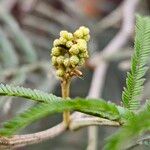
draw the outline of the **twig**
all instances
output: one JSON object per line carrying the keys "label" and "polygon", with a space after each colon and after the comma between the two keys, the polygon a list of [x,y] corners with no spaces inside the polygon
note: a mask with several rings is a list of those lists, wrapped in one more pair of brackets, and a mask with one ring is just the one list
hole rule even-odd
{"label": "twig", "polygon": [[98,33],[105,32],[103,31],[110,27],[116,24],[120,21],[122,16],[122,13],[123,1],[117,8],[108,15],[98,22],[95,26],[94,31],[96,33]]}
{"label": "twig", "polygon": [[39,143],[45,140],[50,139],[56,137],[56,136],[61,134],[66,130],[66,126],[62,123],[60,124],[59,124],[47,130],[31,134],[21,135],[16,135],[10,138],[2,137],[0,139],[0,146],[1,144],[0,148],[6,148],[10,147],[13,148],[20,147],[31,144]]}
{"label": "twig", "polygon": [[138,4],[140,0],[125,0],[122,8],[123,14],[123,21],[122,26],[119,32],[113,39],[103,50],[103,51],[98,54],[94,55],[90,60],[90,64],[94,66],[97,66],[102,58],[107,56],[108,57],[117,52],[125,45],[131,36],[134,30],[135,20],[135,12]]}
{"label": "twig", "polygon": [[[93,98],[97,98],[101,97],[103,85],[105,80],[106,73],[108,65],[107,63],[102,60],[101,59],[101,63],[95,68],[94,74],[92,78],[92,81],[88,96],[89,97]],[[89,127],[88,132],[88,137],[89,137],[88,141],[88,145],[87,150],[96,150],[98,145],[97,141],[98,137],[97,138],[98,134],[97,127]]]}
{"label": "twig", "polygon": [[140,145],[142,145],[146,143],[146,142],[150,143],[150,136],[147,136],[138,140],[126,149],[126,150],[130,150]]}
{"label": "twig", "polygon": [[85,118],[74,119],[70,124],[70,125],[69,129],[73,130],[77,130],[84,127],[89,126],[97,125],[112,126],[119,126],[120,124],[118,122],[114,121],[110,121],[110,120],[97,117],[83,117]]}

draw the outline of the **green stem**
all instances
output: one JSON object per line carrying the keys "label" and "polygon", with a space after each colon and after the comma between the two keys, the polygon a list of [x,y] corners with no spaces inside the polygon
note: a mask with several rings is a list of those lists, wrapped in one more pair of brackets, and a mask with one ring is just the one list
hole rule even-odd
{"label": "green stem", "polygon": [[[69,79],[63,79],[62,83],[61,84],[62,98],[64,98],[66,101],[68,97],[69,97],[70,93],[70,86],[71,80]],[[66,126],[69,126],[70,120],[70,112],[68,111],[64,111],[63,116],[63,120]]]}

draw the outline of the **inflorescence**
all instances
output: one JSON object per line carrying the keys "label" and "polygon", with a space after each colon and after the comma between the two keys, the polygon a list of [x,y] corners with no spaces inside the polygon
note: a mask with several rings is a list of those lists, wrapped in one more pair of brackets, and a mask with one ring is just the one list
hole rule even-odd
{"label": "inflorescence", "polygon": [[73,34],[67,31],[61,31],[60,34],[60,38],[55,40],[54,39],[53,46],[51,52],[52,60],[51,58],[52,63],[56,70],[56,75],[61,78],[67,78],[73,76],[77,71],[77,67],[84,65],[86,59],[89,57],[87,47],[87,42],[89,41],[90,37],[89,33],[90,33],[89,29],[86,27],[82,26],[73,33]]}

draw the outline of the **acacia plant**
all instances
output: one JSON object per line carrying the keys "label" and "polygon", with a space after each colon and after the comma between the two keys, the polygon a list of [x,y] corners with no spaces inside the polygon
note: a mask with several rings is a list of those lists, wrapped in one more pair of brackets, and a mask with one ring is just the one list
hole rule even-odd
{"label": "acacia plant", "polygon": [[[56,70],[56,74],[61,81],[62,97],[58,97],[52,94],[45,93],[41,91],[28,89],[27,88],[10,86],[1,84],[0,87],[0,96],[14,96],[26,98],[34,101],[38,102],[36,106],[32,107],[26,111],[5,123],[2,129],[0,129],[0,144],[7,147],[18,145],[22,146],[26,145],[31,142],[26,142],[25,143],[26,139],[20,143],[15,140],[17,136],[13,134],[29,125],[33,122],[46,116],[56,113],[64,112],[64,120],[62,124],[64,125],[66,130],[72,129],[72,124],[74,121],[70,116],[69,111],[78,111],[89,115],[98,117],[108,125],[114,125],[114,123],[121,127],[117,132],[107,139],[104,148],[106,150],[118,150],[130,148],[136,145],[140,144],[149,139],[149,138],[140,139],[141,135],[147,133],[150,129],[150,102],[148,99],[142,107],[140,99],[143,89],[145,79],[144,77],[148,69],[148,64],[150,57],[150,18],[146,17],[142,17],[138,16],[136,23],[136,33],[134,47],[134,53],[131,60],[131,68],[129,73],[127,74],[126,85],[122,94],[122,98],[120,106],[102,99],[92,99],[80,98],[70,99],[69,94],[70,84],[72,77],[76,76],[77,77],[83,74],[79,71],[79,67],[83,65],[86,59],[88,58],[87,43],[90,37],[89,33],[89,29],[85,27],[81,27],[72,34],[72,33],[65,31],[60,31],[60,38],[54,41],[54,46],[51,52],[52,59],[52,63]],[[78,121],[78,128],[82,126],[93,125],[91,124],[82,124]],[[41,137],[43,140],[47,138]],[[42,142],[42,139],[38,140]],[[37,135],[35,133],[35,138]],[[29,139],[30,133],[28,137]]]}

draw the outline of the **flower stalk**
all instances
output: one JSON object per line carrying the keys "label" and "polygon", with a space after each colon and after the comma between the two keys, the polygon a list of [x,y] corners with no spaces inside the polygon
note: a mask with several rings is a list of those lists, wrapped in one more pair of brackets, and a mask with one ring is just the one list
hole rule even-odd
{"label": "flower stalk", "polygon": [[[69,99],[70,91],[70,86],[71,80],[69,79],[65,79],[67,80],[62,80],[61,85],[62,98],[65,100],[67,100],[68,97]],[[65,112],[64,110],[63,116],[63,120],[65,125],[68,126],[69,126],[70,120],[70,112],[66,110]]]}

